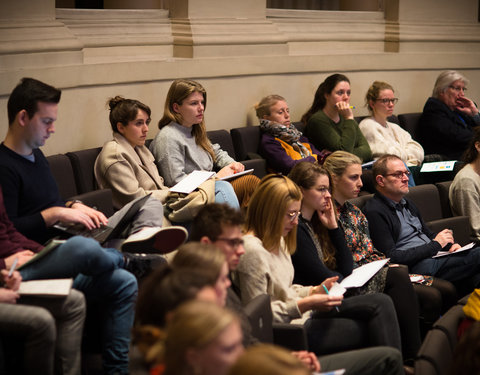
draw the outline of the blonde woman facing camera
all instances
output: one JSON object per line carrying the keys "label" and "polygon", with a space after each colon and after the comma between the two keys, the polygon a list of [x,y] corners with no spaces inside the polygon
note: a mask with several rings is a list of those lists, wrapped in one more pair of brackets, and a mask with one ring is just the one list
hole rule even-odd
{"label": "blonde woman facing camera", "polygon": [[[310,286],[293,285],[294,270],[290,256],[296,249],[296,229],[301,204],[302,194],[298,186],[285,176],[277,175],[267,175],[262,180],[250,201],[247,212],[244,242],[245,252],[240,261],[234,280],[240,290],[243,304],[247,303],[258,295],[266,293],[270,295],[274,321],[279,322],[293,322],[305,325],[310,349],[317,354],[324,354],[368,346],[385,345],[400,348],[398,325],[391,300],[387,296],[377,295],[352,297],[345,300],[340,296],[326,295],[325,288],[330,289],[338,277],[327,278],[320,285]],[[311,316],[310,311],[316,311]]]}
{"label": "blonde woman facing camera", "polygon": [[263,98],[255,107],[257,116],[260,121],[260,126],[262,133],[260,144],[260,153],[267,161],[268,165],[272,170],[287,175],[293,166],[302,161],[317,162],[323,163],[323,160],[327,153],[318,151],[301,132],[292,125],[290,117],[290,110],[285,99],[278,95],[270,95]]}

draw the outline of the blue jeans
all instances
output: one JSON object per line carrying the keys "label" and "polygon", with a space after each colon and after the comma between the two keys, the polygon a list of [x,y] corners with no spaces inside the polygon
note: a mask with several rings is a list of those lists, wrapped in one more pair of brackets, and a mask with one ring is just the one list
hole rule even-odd
{"label": "blue jeans", "polygon": [[232,186],[229,182],[225,181],[215,181],[215,203],[225,203],[235,209],[241,209],[236,195]]}
{"label": "blue jeans", "polygon": [[480,247],[476,247],[461,253],[454,254],[438,258],[427,258],[422,260],[410,268],[411,272],[421,274],[434,276],[452,282],[463,280],[471,277],[476,289],[480,287]]}
{"label": "blue jeans", "polygon": [[100,306],[102,320],[102,350],[104,371],[108,374],[128,374],[128,354],[130,338],[130,332],[134,317],[134,307],[138,288],[136,279],[132,274],[122,268],[124,263],[122,254],[118,250],[102,248],[95,240],[78,236],[73,237],[44,257],[20,270],[23,279],[27,280],[74,277],[74,288],[83,292],[88,303],[94,303]]}

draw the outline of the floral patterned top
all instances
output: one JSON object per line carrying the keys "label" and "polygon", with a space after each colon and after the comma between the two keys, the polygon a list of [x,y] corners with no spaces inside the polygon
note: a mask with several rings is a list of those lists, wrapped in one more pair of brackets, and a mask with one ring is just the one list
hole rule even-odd
{"label": "floral patterned top", "polygon": [[[350,202],[346,201],[343,205],[339,205],[338,202],[335,202],[339,219],[344,231],[347,245],[351,249],[354,260],[354,268],[381,259],[385,259],[385,255],[376,249],[373,245],[369,232],[368,221],[362,211]],[[385,284],[386,274],[389,266],[385,266],[367,285],[368,292],[383,291]],[[434,277],[410,274],[411,280],[415,280],[414,282],[426,285],[431,285]]]}
{"label": "floral patterned top", "polygon": [[385,259],[385,255],[379,251],[374,247],[369,234],[368,222],[364,214],[359,208],[347,201],[341,207],[337,202],[336,204],[339,220],[343,228],[348,247],[351,249],[355,263],[354,268],[378,260]]}

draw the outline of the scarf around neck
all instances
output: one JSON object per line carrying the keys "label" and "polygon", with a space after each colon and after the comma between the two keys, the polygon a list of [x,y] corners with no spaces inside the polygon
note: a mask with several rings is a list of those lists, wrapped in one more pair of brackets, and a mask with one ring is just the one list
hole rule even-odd
{"label": "scarf around neck", "polygon": [[300,138],[303,134],[293,126],[287,126],[270,121],[265,119],[260,119],[260,128],[262,131],[282,140],[290,145],[300,154],[302,158],[312,155],[311,154],[308,149],[300,142]]}

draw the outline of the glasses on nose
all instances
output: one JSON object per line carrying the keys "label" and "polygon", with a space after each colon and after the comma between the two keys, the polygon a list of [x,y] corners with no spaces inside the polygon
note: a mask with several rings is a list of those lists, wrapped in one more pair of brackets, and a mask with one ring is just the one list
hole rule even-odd
{"label": "glasses on nose", "polygon": [[296,212],[291,212],[287,213],[288,218],[289,216],[290,222],[294,222],[296,218],[300,215],[301,212],[299,211],[294,211]]}
{"label": "glasses on nose", "polygon": [[450,86],[448,87],[454,90],[454,91],[459,92],[461,91],[466,92],[467,90],[467,88],[466,87],[456,86]]}
{"label": "glasses on nose", "polygon": [[400,171],[393,173],[386,174],[385,176],[391,176],[397,179],[400,179],[405,175],[408,179],[411,174],[411,172],[407,170],[408,171]]}
{"label": "glasses on nose", "polygon": [[389,104],[393,104],[393,105],[397,103],[399,99],[397,98],[384,98],[380,99],[375,99],[385,105]]}
{"label": "glasses on nose", "polygon": [[230,246],[234,248],[237,248],[244,245],[244,240],[240,238],[230,238],[232,239],[226,238],[217,238],[217,241],[223,241],[227,243]]}

